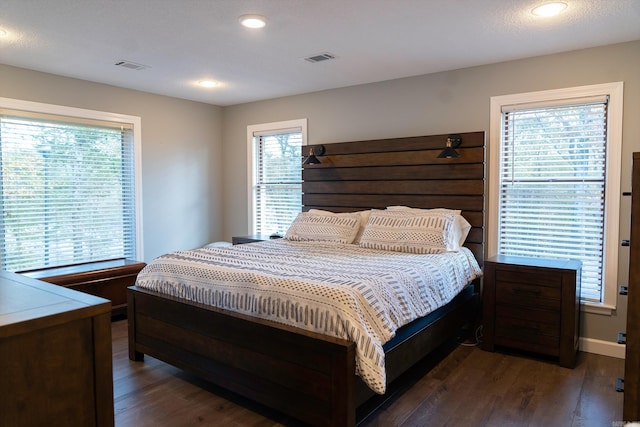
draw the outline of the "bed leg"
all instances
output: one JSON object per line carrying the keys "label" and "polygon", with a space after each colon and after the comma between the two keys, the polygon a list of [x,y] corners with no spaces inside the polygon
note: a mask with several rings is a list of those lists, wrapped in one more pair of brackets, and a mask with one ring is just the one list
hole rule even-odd
{"label": "bed leg", "polygon": [[128,338],[128,345],[129,359],[133,361],[144,361],[144,353],[139,352],[135,350],[136,323],[135,314],[135,297],[132,291],[128,290],[127,293],[127,304]]}
{"label": "bed leg", "polygon": [[144,359],[144,353],[139,352],[135,351],[132,351],[130,346],[129,353],[129,359],[132,361],[143,361]]}

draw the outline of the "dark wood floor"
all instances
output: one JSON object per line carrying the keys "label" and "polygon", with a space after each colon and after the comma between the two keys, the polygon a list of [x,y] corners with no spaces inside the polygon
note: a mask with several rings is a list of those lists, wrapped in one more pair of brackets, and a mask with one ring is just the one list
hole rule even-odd
{"label": "dark wood floor", "polygon": [[[440,354],[420,365],[398,395],[361,423],[362,427],[419,426],[564,426],[612,426],[621,420],[623,395],[615,391],[615,379],[623,375],[624,360],[581,352],[574,370],[559,367],[551,361],[500,352],[488,353],[474,346],[452,345],[442,349]],[[113,322],[115,427],[172,426],[252,426],[256,427],[297,426],[296,422],[227,392],[146,355],[144,363],[128,361],[126,320]]]}

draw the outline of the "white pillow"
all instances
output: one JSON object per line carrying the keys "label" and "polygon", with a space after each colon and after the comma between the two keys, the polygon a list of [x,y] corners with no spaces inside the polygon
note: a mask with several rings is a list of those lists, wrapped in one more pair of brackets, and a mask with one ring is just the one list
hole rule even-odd
{"label": "white pillow", "polygon": [[[362,235],[369,218],[371,210],[364,210],[362,211],[352,212],[360,215],[360,223],[358,231],[354,239],[353,244],[359,244]],[[341,213],[337,213],[325,210],[315,209],[311,209],[307,212],[322,215],[342,215]]]}
{"label": "white pillow", "polygon": [[470,223],[461,215],[461,210],[454,210],[442,208],[430,209],[425,209],[413,208],[406,206],[389,206],[386,210],[402,210],[425,211],[441,211],[453,213],[455,214],[455,222],[450,235],[450,240],[447,245],[449,251],[458,251],[461,246],[463,246],[472,227]]}
{"label": "white pillow", "polygon": [[412,253],[442,253],[449,251],[447,242],[451,240],[450,234],[455,222],[455,213],[442,210],[372,210],[360,242],[360,247]]}
{"label": "white pillow", "polygon": [[294,241],[329,241],[343,243],[352,243],[358,231],[360,224],[360,215],[357,213],[348,213],[336,215],[330,215],[307,212],[303,212],[298,214],[286,233],[285,238]]}

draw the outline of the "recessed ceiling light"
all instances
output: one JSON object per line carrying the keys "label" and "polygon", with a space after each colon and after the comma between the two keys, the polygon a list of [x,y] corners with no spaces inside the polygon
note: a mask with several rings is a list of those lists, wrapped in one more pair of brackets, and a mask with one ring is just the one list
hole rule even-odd
{"label": "recessed ceiling light", "polygon": [[551,2],[535,7],[531,12],[533,15],[543,17],[549,17],[558,15],[568,7],[567,3],[561,2]]}
{"label": "recessed ceiling light", "polygon": [[211,80],[202,80],[198,82],[198,85],[207,88],[212,88],[218,86],[219,84],[218,82]]}
{"label": "recessed ceiling light", "polygon": [[253,14],[245,15],[240,16],[239,20],[242,25],[248,28],[263,28],[266,24],[266,19],[264,16]]}

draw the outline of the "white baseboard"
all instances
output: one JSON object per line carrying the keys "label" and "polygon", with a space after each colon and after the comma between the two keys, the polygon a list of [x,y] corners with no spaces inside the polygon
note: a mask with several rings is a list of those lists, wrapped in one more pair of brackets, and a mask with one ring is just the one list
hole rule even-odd
{"label": "white baseboard", "polygon": [[625,358],[626,345],[614,342],[582,337],[579,340],[579,350],[581,351],[603,355],[623,359]]}

